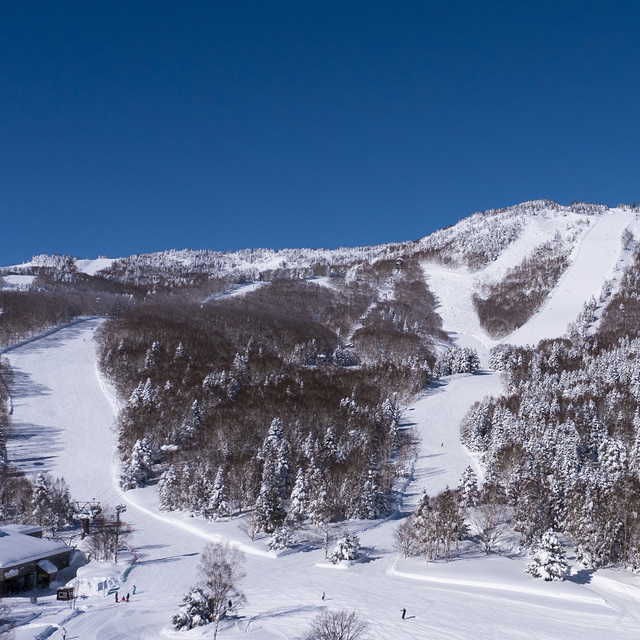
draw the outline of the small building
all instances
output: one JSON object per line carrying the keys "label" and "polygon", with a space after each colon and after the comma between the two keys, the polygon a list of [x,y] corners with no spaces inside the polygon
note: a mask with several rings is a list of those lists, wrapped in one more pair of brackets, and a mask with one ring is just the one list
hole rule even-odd
{"label": "small building", "polygon": [[0,597],[6,595],[39,588],[47,588],[56,577],[59,570],[69,566],[71,548],[62,542],[43,539],[41,527],[26,525],[7,525],[0,528]]}

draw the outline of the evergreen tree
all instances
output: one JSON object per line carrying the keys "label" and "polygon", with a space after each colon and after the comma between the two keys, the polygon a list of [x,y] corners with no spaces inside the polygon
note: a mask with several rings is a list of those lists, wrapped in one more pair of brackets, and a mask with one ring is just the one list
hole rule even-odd
{"label": "evergreen tree", "polygon": [[552,530],[548,530],[543,535],[539,544],[535,549],[533,556],[532,562],[526,565],[525,572],[535,577],[542,578],[547,581],[563,581],[568,572],[568,567],[564,550],[558,541],[556,536]]}
{"label": "evergreen tree", "polygon": [[268,542],[269,549],[276,551],[291,547],[292,543],[293,529],[290,524],[285,523],[285,524],[275,530]]}
{"label": "evergreen tree", "polygon": [[286,515],[280,490],[278,460],[270,457],[265,460],[263,468],[261,487],[255,507],[255,516],[257,525],[259,530],[271,533],[283,523]]}
{"label": "evergreen tree", "polygon": [[303,520],[307,515],[309,499],[307,481],[307,476],[303,468],[299,467],[293,489],[290,498],[290,504],[288,512],[288,517],[294,521]]}
{"label": "evergreen tree", "polygon": [[289,444],[286,439],[282,422],[279,418],[275,418],[271,424],[268,434],[265,439],[257,458],[262,461],[268,477],[263,473],[263,483],[266,482],[276,490],[282,500],[287,498],[290,490],[291,474],[291,465],[289,459]]}
{"label": "evergreen tree", "polygon": [[312,458],[309,467],[307,475],[308,499],[307,515],[313,524],[320,525],[328,523],[331,518],[331,513],[329,505],[326,484],[321,472],[314,458]]}
{"label": "evergreen tree", "polygon": [[51,492],[48,481],[44,474],[38,474],[33,478],[32,489],[32,506],[33,518],[38,525],[44,528],[50,528],[54,525],[55,519],[52,510],[52,501]]}
{"label": "evergreen tree", "polygon": [[334,565],[344,560],[354,560],[360,558],[360,543],[358,535],[354,533],[350,533],[344,532],[338,539],[334,549],[328,558]]}
{"label": "evergreen tree", "polygon": [[477,477],[471,466],[468,466],[464,471],[462,475],[459,490],[462,502],[465,507],[477,507],[479,494],[477,483]]}
{"label": "evergreen tree", "polygon": [[387,496],[381,489],[375,469],[370,469],[367,474],[367,478],[360,493],[357,512],[359,517],[365,519],[375,519],[388,513],[389,507]]}
{"label": "evergreen tree", "polygon": [[229,515],[230,509],[227,488],[225,480],[225,475],[222,466],[219,466],[209,498],[206,509],[207,517],[214,520],[222,516]]}
{"label": "evergreen tree", "polygon": [[152,452],[147,438],[137,440],[132,450],[130,457],[124,465],[120,479],[120,484],[124,490],[133,489],[144,485],[151,476],[152,468]]}
{"label": "evergreen tree", "polygon": [[158,491],[159,505],[160,509],[169,511],[174,510],[179,508],[181,503],[178,495],[179,489],[179,484],[177,474],[174,465],[170,465],[168,469],[163,472],[158,481]]}
{"label": "evergreen tree", "polygon": [[200,626],[204,626],[213,622],[214,616],[210,601],[202,587],[194,587],[189,590],[183,598],[183,603],[179,610],[179,612],[172,617],[172,624],[179,630],[188,630]]}

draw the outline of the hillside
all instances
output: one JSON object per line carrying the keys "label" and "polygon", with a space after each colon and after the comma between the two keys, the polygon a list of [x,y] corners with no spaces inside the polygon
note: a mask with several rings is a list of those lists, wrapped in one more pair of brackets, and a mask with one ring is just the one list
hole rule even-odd
{"label": "hillside", "polygon": [[[521,361],[502,374],[488,372],[491,347],[535,345],[541,340],[573,336],[573,352],[552,351],[575,369],[584,345],[590,358],[611,357],[588,346],[593,335],[605,342],[601,327],[623,296],[630,314],[638,297],[626,268],[636,260],[637,211],[576,204],[569,208],[542,201],[474,216],[416,243],[330,252],[248,252],[226,255],[203,252],[177,252],[95,263],[41,259],[9,270],[4,282],[32,286],[31,291],[9,290],[5,299],[19,307],[16,296],[61,295],[66,320],[86,309],[88,286],[119,309],[112,319],[88,318],[5,351],[14,373],[12,429],[7,438],[8,462],[28,473],[43,471],[66,478],[75,499],[125,503],[137,562],[125,578],[121,566],[93,562],[80,571],[80,586],[86,597],[73,613],[46,595],[35,610],[23,596],[9,600],[19,622],[15,638],[60,637],[63,624],[71,637],[114,638],[201,637],[207,631],[175,632],[168,621],[194,579],[199,552],[208,539],[229,539],[247,553],[246,607],[222,624],[219,637],[298,638],[313,616],[326,608],[356,610],[371,623],[371,638],[461,637],[628,638],[636,636],[640,582],[635,574],[610,568],[584,569],[565,538],[571,569],[569,580],[550,584],[524,574],[525,557],[512,530],[487,557],[470,535],[450,562],[402,556],[394,545],[393,531],[418,506],[423,489],[431,496],[458,485],[466,467],[471,466],[482,481],[495,480],[494,445],[475,448],[460,439],[460,425],[473,404],[521,384],[524,398],[529,365],[538,351],[521,351]],[[400,464],[388,488],[392,501],[386,513],[333,515],[331,528],[359,531],[365,560],[345,568],[328,564],[317,539],[321,531],[308,523],[296,532],[297,545],[283,551],[268,551],[265,532],[251,542],[239,529],[244,513],[208,519],[190,509],[163,511],[155,482],[122,492],[119,480],[128,449],[143,435],[180,445],[172,460],[193,464],[207,447],[225,449],[227,474],[235,466],[238,480],[251,463],[234,454],[235,441],[215,426],[255,421],[255,431],[241,432],[257,451],[274,416],[282,419],[292,467],[303,466],[305,455],[294,434],[311,435],[319,464],[328,425],[354,474],[361,460],[348,438],[363,438],[363,451],[376,451],[378,465]],[[479,299],[490,300],[490,308],[533,305],[532,314],[507,335],[491,334],[478,315]],[[482,368],[478,373],[431,378],[446,349],[451,345],[477,348]],[[193,445],[170,438],[184,427],[195,398],[204,414]],[[130,604],[116,604],[93,589],[104,577],[119,583],[122,592],[138,587]],[[322,472],[347,484],[361,482],[334,460]],[[632,400],[620,398],[620,405],[607,409],[628,426],[633,416]],[[377,430],[394,428],[398,441],[387,443]],[[205,396],[201,382],[210,374],[213,395]],[[626,441],[632,436],[617,433],[612,423],[610,435]],[[144,425],[162,421],[161,434]],[[253,508],[237,494],[241,511]],[[182,364],[178,341],[188,359]]]}

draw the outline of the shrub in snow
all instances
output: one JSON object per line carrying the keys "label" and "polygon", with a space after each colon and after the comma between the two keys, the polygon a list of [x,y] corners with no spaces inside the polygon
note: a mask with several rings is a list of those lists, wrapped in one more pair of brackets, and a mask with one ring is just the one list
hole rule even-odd
{"label": "shrub in snow", "polygon": [[337,541],[334,549],[328,559],[335,565],[344,560],[354,560],[360,558],[360,546],[359,537],[354,533],[344,533]]}
{"label": "shrub in snow", "polygon": [[338,611],[324,611],[318,614],[313,620],[310,627],[303,637],[303,640],[364,640],[370,628],[369,624],[355,612],[348,613],[345,609]]}
{"label": "shrub in snow", "polygon": [[198,626],[202,626],[209,624],[213,621],[213,612],[209,600],[201,587],[195,587],[185,594],[182,605],[178,613],[172,617],[172,624],[179,630],[183,629],[188,630]]}
{"label": "shrub in snow", "polygon": [[274,531],[267,544],[270,550],[276,551],[288,548],[292,545],[292,538],[293,528],[286,524]]}
{"label": "shrub in snow", "polygon": [[536,548],[533,557],[532,562],[525,566],[525,572],[530,574],[535,577],[540,577],[547,581],[563,581],[568,571],[568,567],[563,549],[552,530],[548,530],[543,536],[539,544]]}

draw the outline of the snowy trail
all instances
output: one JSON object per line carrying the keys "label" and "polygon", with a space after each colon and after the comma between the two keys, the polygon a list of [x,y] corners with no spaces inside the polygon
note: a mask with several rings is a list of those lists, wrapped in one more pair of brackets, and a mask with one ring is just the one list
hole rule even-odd
{"label": "snowy trail", "polygon": [[524,325],[502,340],[494,340],[481,327],[473,303],[473,294],[478,291],[480,281],[495,279],[517,264],[539,244],[544,241],[546,236],[536,236],[535,231],[552,226],[548,220],[539,220],[536,227],[530,224],[526,227],[521,238],[516,241],[495,261],[479,272],[471,273],[465,268],[450,269],[431,263],[424,263],[423,268],[428,285],[439,301],[436,310],[442,318],[444,327],[457,345],[476,348],[484,367],[486,362],[488,350],[500,342],[518,345],[537,344],[541,339],[560,337],[566,334],[568,325],[576,320],[584,305],[592,296],[598,297],[604,281],[612,276],[622,252],[622,234],[635,218],[634,212],[614,209],[606,213],[589,217],[590,227],[582,236],[573,262],[562,277],[540,310]]}
{"label": "snowy trail", "polygon": [[414,427],[421,441],[419,453],[414,467],[413,482],[406,494],[403,503],[403,510],[414,510],[423,486],[429,495],[435,495],[448,487],[453,488],[458,486],[462,473],[467,466],[471,465],[479,478],[482,478],[482,469],[461,443],[459,436],[459,425],[473,403],[489,396],[499,395],[502,391],[501,375],[497,373],[482,373],[474,375],[465,374],[446,378],[442,383],[435,384],[404,412],[401,426]]}
{"label": "snowy trail", "polygon": [[[35,619],[17,630],[16,640],[29,640],[42,636],[42,624],[51,624],[51,638],[62,638],[56,625],[63,622],[70,638],[109,640],[144,640],[187,637],[173,630],[169,622],[187,588],[193,584],[198,555],[207,539],[221,536],[256,548],[256,553],[247,555],[247,578],[244,585],[248,601],[239,618],[222,624],[219,640],[246,637],[256,640],[298,639],[313,616],[324,608],[356,610],[372,623],[372,640],[449,639],[487,638],[505,640],[520,638],[586,640],[614,637],[624,640],[636,638],[640,587],[636,576],[625,576],[622,587],[614,571],[607,575],[609,582],[547,584],[524,575],[521,560],[505,558],[457,558],[452,562],[427,564],[420,557],[402,561],[392,548],[392,532],[398,520],[375,522],[361,535],[366,560],[348,568],[327,566],[323,550],[309,549],[276,558],[265,556],[264,539],[251,543],[238,532],[237,521],[208,523],[182,515],[156,513],[153,487],[121,495],[113,482],[113,407],[96,373],[92,331],[95,321],[87,321],[10,352],[9,357],[21,373],[20,394],[16,390],[14,418],[17,426],[10,455],[26,469],[50,469],[54,474],[73,466],[70,482],[73,492],[81,488],[129,505],[124,519],[135,529],[131,540],[140,560],[121,587],[124,594],[136,583],[137,593],[130,603],[115,604],[111,597],[91,596],[78,602],[77,615],[70,617],[69,610],[46,595],[36,609],[29,606],[28,597],[12,598],[12,606]],[[462,469],[472,460],[458,442],[459,420],[472,402],[500,389],[499,375],[457,376],[424,394],[403,416],[419,430],[423,444],[402,509],[408,509],[424,484],[433,493],[447,484],[456,486]],[[206,631],[193,630],[188,637],[205,637]],[[42,456],[52,444],[57,448],[51,456]],[[406,621],[399,618],[402,606],[408,609]],[[21,439],[20,427],[28,433]]]}
{"label": "snowy trail", "polygon": [[566,334],[568,325],[576,320],[584,305],[592,296],[597,299],[605,280],[612,276],[622,250],[622,234],[635,218],[635,213],[628,211],[612,211],[591,219],[591,228],[583,238],[574,261],[562,277],[542,308],[524,325],[507,337],[504,341],[516,345],[536,344],[543,338],[557,338]]}
{"label": "snowy trail", "polygon": [[[15,466],[28,473],[48,472],[65,478],[74,497],[79,500],[112,500],[119,492],[113,483],[113,464],[117,439],[114,429],[114,416],[113,405],[103,393],[97,372],[93,331],[104,320],[93,318],[62,328],[44,337],[30,342],[6,353],[14,372],[12,430],[7,443],[8,458]],[[92,474],[87,474],[87,469],[93,469]]]}

